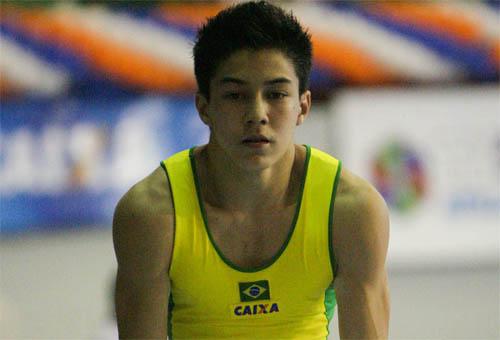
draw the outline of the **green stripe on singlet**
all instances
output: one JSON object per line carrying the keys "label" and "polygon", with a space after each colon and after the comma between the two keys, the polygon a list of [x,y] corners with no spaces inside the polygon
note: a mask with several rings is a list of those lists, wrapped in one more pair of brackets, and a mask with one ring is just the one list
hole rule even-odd
{"label": "green stripe on singlet", "polygon": [[335,292],[332,286],[325,291],[325,298],[324,302],[325,308],[325,315],[327,319],[327,323],[326,325],[327,331],[327,335],[326,339],[328,338],[329,332],[329,326],[334,314],[334,310],[336,305],[336,299]]}
{"label": "green stripe on singlet", "polygon": [[[328,222],[328,239],[329,247],[330,259],[332,270],[334,280],[335,280],[337,269],[338,264],[334,253],[333,244],[333,223],[334,205],[341,173],[342,169],[342,162],[338,161],[338,166],[333,185],[331,198],[330,205],[329,217]],[[327,319],[327,339],[329,334],[329,325],[334,314],[334,310],[336,305],[336,297],[335,292],[333,287],[329,287],[325,292],[325,315]]]}

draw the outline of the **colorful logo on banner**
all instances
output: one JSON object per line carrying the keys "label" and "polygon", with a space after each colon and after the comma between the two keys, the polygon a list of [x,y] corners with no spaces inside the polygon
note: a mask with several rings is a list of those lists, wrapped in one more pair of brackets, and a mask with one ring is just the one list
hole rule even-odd
{"label": "colorful logo on banner", "polygon": [[386,201],[390,207],[400,212],[408,212],[418,205],[426,191],[426,177],[423,165],[423,161],[416,151],[408,145],[401,142],[390,142],[382,147],[375,156],[372,165],[372,174],[374,184]]}

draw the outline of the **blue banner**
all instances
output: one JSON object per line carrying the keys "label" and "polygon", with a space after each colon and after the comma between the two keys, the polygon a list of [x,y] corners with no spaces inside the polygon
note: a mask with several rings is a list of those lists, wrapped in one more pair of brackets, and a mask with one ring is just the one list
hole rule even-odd
{"label": "blue banner", "polygon": [[198,117],[192,97],[141,96],[109,99],[67,99],[44,101],[14,102],[2,103],[1,111],[0,150],[0,187],[1,231],[3,235],[20,233],[32,230],[63,229],[79,228],[83,226],[110,227],[113,211],[118,200],[130,186],[153,171],[161,160],[176,152],[208,141],[208,130]]}

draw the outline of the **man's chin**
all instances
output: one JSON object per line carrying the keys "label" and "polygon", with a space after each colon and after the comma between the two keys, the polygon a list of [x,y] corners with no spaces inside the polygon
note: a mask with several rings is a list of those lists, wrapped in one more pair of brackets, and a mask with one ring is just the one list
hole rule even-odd
{"label": "man's chin", "polygon": [[268,154],[258,153],[254,153],[250,154],[241,154],[236,161],[237,161],[239,165],[243,170],[250,171],[254,171],[256,172],[264,170],[270,167],[273,163],[273,159],[272,155]]}

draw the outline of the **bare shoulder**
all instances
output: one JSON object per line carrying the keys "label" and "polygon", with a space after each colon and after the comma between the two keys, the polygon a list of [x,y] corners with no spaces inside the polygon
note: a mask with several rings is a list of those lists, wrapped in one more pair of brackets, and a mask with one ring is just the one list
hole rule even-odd
{"label": "bare shoulder", "polygon": [[113,221],[113,239],[118,266],[116,282],[115,305],[120,338],[166,338],[168,313],[166,302],[170,293],[170,283],[168,275],[173,239],[173,212],[172,201],[167,177],[162,168],[157,168],[153,173],[132,187],[120,200],[116,208]]}
{"label": "bare shoulder", "polygon": [[347,169],[343,169],[340,177],[335,206],[335,212],[340,215],[345,222],[360,222],[365,219],[370,219],[378,217],[388,217],[388,210],[384,200],[378,192],[369,182],[353,173]]}
{"label": "bare shoulder", "polygon": [[357,176],[348,170],[343,168],[335,201],[333,227],[333,247],[339,266],[339,271],[351,270],[364,274],[368,274],[377,268],[384,268],[389,236],[389,215],[387,206],[383,198],[369,182]]}
{"label": "bare shoulder", "polygon": [[174,217],[172,199],[168,179],[162,168],[158,167],[155,171],[132,187],[121,199],[117,205],[113,220],[113,238],[119,269],[126,272],[131,271],[133,276],[150,275],[157,275],[167,269],[170,262],[170,254],[173,242]]}
{"label": "bare shoulder", "polygon": [[389,216],[387,207],[383,199],[374,187],[365,180],[344,169],[341,176],[334,208],[333,235],[333,252],[338,265],[334,280],[334,286],[338,304],[340,338],[358,339],[387,338],[390,309],[389,292],[386,265],[386,259],[389,237]]}

